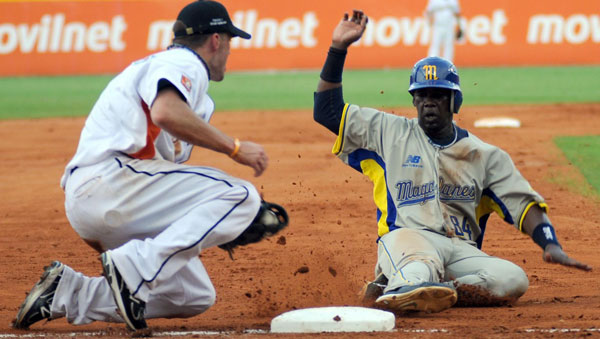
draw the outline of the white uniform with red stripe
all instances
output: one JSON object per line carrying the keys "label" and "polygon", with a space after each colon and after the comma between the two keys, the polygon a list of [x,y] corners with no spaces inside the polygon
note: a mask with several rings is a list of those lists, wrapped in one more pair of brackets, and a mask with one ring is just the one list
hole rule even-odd
{"label": "white uniform with red stripe", "polygon": [[64,187],[69,173],[73,168],[96,164],[108,158],[112,158],[116,152],[127,154],[139,159],[162,159],[179,163],[187,160],[191,151],[191,146],[185,145],[180,154],[176,154],[174,144],[170,135],[153,124],[149,118],[149,107],[156,97],[159,80],[166,79],[181,92],[192,109],[199,117],[208,122],[214,112],[214,101],[207,95],[208,85],[208,72],[202,61],[191,51],[183,48],[176,48],[155,54],[133,63],[110,82],[99,98],[86,121],[75,156],[67,166],[61,185]]}
{"label": "white uniform with red stripe", "polygon": [[[73,228],[83,239],[99,243],[105,251],[110,249],[115,264],[129,288],[135,296],[147,302],[145,318],[194,316],[214,304],[215,291],[199,258],[202,249],[222,244],[234,239],[251,223],[259,209],[260,197],[252,184],[213,168],[182,165],[189,158],[193,145],[174,140],[172,136],[152,123],[148,110],[156,97],[160,80],[166,79],[179,90],[193,111],[202,119],[208,122],[214,112],[214,103],[207,93],[209,77],[207,67],[198,55],[186,48],[174,48],[135,62],[113,79],[102,93],[85,122],[76,154],[66,167],[61,183],[66,195],[65,207],[67,216]],[[111,291],[104,277],[88,277],[66,267],[51,308],[53,318],[66,316],[71,323],[83,324],[95,321],[119,321]]]}

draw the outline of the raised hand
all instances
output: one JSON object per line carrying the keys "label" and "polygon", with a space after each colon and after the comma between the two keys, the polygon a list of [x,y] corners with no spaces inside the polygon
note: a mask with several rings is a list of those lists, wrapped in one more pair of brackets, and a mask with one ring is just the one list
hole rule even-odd
{"label": "raised hand", "polygon": [[347,49],[347,47],[356,41],[363,35],[369,18],[360,10],[353,10],[352,17],[345,13],[343,18],[334,30],[332,38],[332,47],[340,49]]}

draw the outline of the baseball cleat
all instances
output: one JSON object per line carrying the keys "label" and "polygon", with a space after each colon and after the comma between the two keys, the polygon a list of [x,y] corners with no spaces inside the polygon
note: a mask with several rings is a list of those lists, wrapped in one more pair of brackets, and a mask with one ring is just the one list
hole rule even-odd
{"label": "baseball cleat", "polygon": [[106,279],[111,289],[119,313],[130,330],[134,331],[146,329],[147,325],[145,319],[145,302],[132,296],[121,275],[116,268],[109,252],[108,251],[101,254],[100,258],[103,268],[103,275]]}
{"label": "baseball cleat", "polygon": [[33,324],[44,319],[51,320],[51,307],[56,290],[64,269],[64,265],[60,261],[55,261],[45,268],[45,270],[40,279],[33,287],[20,307],[16,317],[13,321],[12,326],[17,329],[27,329]]}
{"label": "baseball cleat", "polygon": [[442,311],[451,307],[457,302],[457,294],[455,290],[443,284],[428,282],[417,285],[410,285],[402,286],[394,290],[389,291],[378,298],[375,302],[376,306],[398,312],[416,311],[420,311],[429,313]]}

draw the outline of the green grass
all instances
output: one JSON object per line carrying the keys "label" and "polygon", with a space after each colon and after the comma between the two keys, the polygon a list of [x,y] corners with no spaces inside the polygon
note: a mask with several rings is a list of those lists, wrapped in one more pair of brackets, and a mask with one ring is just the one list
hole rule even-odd
{"label": "green grass", "polygon": [[[464,105],[517,104],[529,104],[575,102],[600,102],[600,87],[597,82],[600,77],[600,66],[570,66],[570,67],[460,68],[461,84],[465,99]],[[111,79],[112,75],[96,76],[38,77],[20,77],[0,78],[0,119],[49,117],[56,116],[86,116],[103,88]],[[210,94],[215,100],[218,111],[261,110],[281,109],[286,110],[311,109],[313,104],[313,94],[319,78],[318,71],[256,73],[242,72],[229,72],[223,82],[210,84]],[[346,101],[372,107],[406,107],[412,105],[410,96],[407,91],[410,69],[390,69],[386,70],[347,70],[344,74],[344,96]]]}
{"label": "green grass", "polygon": [[24,77],[0,78],[0,119],[27,118],[36,118],[60,116],[84,116],[88,114],[100,93],[113,76],[64,76],[62,77]]}
{"label": "green grass", "polygon": [[[461,88],[465,97],[464,105],[517,104],[528,104],[574,102],[589,102],[600,101],[600,87],[597,82],[600,77],[600,66],[571,66],[567,67],[470,68],[458,69],[461,76]],[[211,84],[211,94],[217,103],[225,110],[264,109],[311,109],[313,102],[313,94],[318,81],[318,72],[262,73],[238,73],[228,74],[224,82]],[[353,70],[344,72],[344,97],[346,101],[366,106],[377,107],[405,107],[411,105],[411,96],[407,93],[410,69],[390,69],[388,70]]]}
{"label": "green grass", "polygon": [[570,136],[558,137],[554,139],[555,144],[561,149],[569,161],[576,166],[577,166],[590,185],[594,188],[596,195],[600,194],[600,135],[595,136],[590,136],[576,137]]}
{"label": "green grass", "polygon": [[[459,68],[462,89],[465,99],[464,105],[533,104],[539,104],[600,101],[600,66],[570,66],[569,67]],[[16,77],[0,78],[0,119],[84,116],[88,114],[102,90],[114,75],[93,76],[31,77]],[[264,110],[310,110],[313,104],[313,94],[319,78],[319,71],[255,73],[243,72],[230,72],[222,83],[211,83],[209,92],[215,101],[217,111]],[[345,101],[373,107],[406,107],[411,105],[411,98],[407,91],[410,69],[388,69],[384,70],[346,70],[344,74],[344,95]],[[570,161],[578,167],[594,189],[597,197],[600,190],[600,176],[597,170],[600,166],[600,136],[584,137],[559,137],[555,142],[564,152]],[[581,183],[562,182],[572,187],[585,186]]]}
{"label": "green grass", "polygon": [[465,101],[466,105],[497,104],[525,104],[591,102],[600,102],[600,88],[599,84],[600,66],[571,66],[569,67],[554,67],[482,68],[459,69],[461,77],[461,88],[465,95]]}

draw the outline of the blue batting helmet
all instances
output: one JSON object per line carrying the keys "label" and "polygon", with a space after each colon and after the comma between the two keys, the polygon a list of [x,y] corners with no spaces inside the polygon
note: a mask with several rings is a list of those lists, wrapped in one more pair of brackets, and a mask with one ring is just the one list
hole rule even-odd
{"label": "blue batting helmet", "polygon": [[452,91],[450,107],[454,113],[458,113],[463,100],[460,84],[458,72],[455,66],[449,60],[438,57],[427,57],[420,60],[414,65],[410,78],[410,83],[408,91],[412,96],[414,91],[423,88],[432,88],[430,87],[450,89]]}

